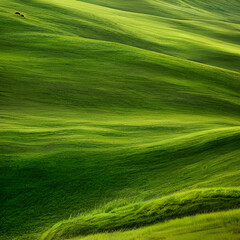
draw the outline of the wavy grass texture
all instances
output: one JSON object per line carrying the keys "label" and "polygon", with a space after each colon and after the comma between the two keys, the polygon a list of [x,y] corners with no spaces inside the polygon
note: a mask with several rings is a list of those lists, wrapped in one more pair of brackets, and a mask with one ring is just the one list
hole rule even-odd
{"label": "wavy grass texture", "polygon": [[139,227],[170,219],[194,215],[198,213],[218,211],[233,208],[240,208],[240,190],[225,190],[219,189],[213,190],[209,190],[200,190],[171,195],[160,199],[147,202],[134,204],[107,212],[99,214],[91,214],[67,220],[59,223],[54,226],[42,236],[41,240],[57,240],[73,238],[77,236],[82,236],[102,232],[108,232]]}
{"label": "wavy grass texture", "polygon": [[233,210],[222,212],[206,214],[191,216],[180,219],[173,220],[162,223],[156,224],[149,227],[144,227],[139,229],[135,229],[130,231],[124,231],[109,233],[104,233],[92,235],[85,237],[79,237],[73,239],[75,240],[109,240],[113,239],[118,240],[131,240],[135,239],[142,240],[156,239],[175,240],[186,240],[201,239],[212,240],[217,239],[222,240],[227,239],[231,239],[235,240],[239,239],[240,212],[239,208],[238,210]]}
{"label": "wavy grass texture", "polygon": [[[0,12],[0,197],[0,240],[38,240],[40,236],[58,222],[84,214],[98,213],[105,208],[113,209],[141,204],[184,191],[196,191],[200,189],[237,188],[240,182],[240,71],[240,43],[240,5],[238,0],[72,0],[1,0]],[[24,17],[17,15],[18,10]]]}

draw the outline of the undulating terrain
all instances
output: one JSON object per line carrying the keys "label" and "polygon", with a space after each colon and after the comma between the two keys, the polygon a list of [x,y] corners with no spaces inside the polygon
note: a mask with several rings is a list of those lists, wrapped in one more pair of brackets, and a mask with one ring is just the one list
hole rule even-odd
{"label": "undulating terrain", "polygon": [[240,239],[240,61],[240,0],[2,0],[0,4],[0,211],[0,240],[7,240],[81,240],[147,240]]}

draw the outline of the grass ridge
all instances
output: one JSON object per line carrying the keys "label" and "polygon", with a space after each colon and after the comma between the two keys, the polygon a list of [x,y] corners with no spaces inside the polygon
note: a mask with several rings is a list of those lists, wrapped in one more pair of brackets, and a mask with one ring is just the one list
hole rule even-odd
{"label": "grass ridge", "polygon": [[176,218],[203,213],[219,211],[234,208],[240,208],[240,188],[234,189],[201,189],[178,193],[155,200],[130,205],[99,214],[92,214],[86,215],[60,222],[55,225],[42,236],[41,240],[56,240],[73,238],[82,235],[81,236],[102,232],[131,229],[148,225]]}

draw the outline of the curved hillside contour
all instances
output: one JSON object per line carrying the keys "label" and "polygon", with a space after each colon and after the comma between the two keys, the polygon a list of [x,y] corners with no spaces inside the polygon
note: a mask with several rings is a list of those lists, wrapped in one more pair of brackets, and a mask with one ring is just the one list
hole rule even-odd
{"label": "curved hillside contour", "polygon": [[[240,186],[240,45],[240,0],[1,0],[0,15],[0,184],[0,240],[37,240],[50,228],[45,238],[83,234],[120,229],[128,229],[198,212],[236,207],[238,191],[233,189]],[[190,195],[175,194],[183,191]],[[186,200],[186,206],[180,203]],[[213,198],[214,205],[209,202]]]}
{"label": "curved hillside contour", "polygon": [[91,235],[84,237],[79,237],[73,239],[75,240],[118,240],[130,240],[135,239],[139,240],[160,239],[183,240],[191,240],[196,239],[213,240],[217,239],[219,240],[234,239],[239,240],[240,216],[240,209],[235,210],[230,210],[221,212],[202,214],[186,217],[180,219],[170,220],[163,223],[158,223],[151,226],[141,228],[132,230],[125,231],[121,231],[109,233],[103,233]]}
{"label": "curved hillside contour", "polygon": [[104,213],[86,215],[60,222],[53,226],[50,230],[43,234],[42,240],[58,240],[72,238],[81,235],[85,235],[102,232],[113,231],[123,229],[129,229],[143,226],[170,219],[182,217],[199,213],[211,212],[234,208],[240,208],[240,189],[205,189],[201,190],[195,190],[172,195],[159,199],[130,205]]}

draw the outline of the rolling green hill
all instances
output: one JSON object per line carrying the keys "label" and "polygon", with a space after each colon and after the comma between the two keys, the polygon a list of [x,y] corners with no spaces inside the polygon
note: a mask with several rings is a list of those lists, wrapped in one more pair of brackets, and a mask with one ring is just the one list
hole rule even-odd
{"label": "rolling green hill", "polygon": [[[189,217],[164,223],[157,222],[202,213],[239,208],[240,160],[240,16],[240,2],[236,0],[67,0],[2,0],[0,8],[0,203],[0,240],[16,239],[29,240],[45,239],[56,239],[68,237],[82,238],[82,224],[86,223],[87,234],[142,227],[125,233],[116,233],[116,239],[126,239],[126,233],[132,239],[165,239],[163,228],[174,236],[180,232],[191,239],[199,239],[186,231]],[[239,209],[229,212],[198,216],[189,231],[193,231],[199,223],[206,236],[227,236],[231,232],[233,240],[238,238]],[[112,232],[88,237],[85,239],[113,239]],[[168,206],[170,199],[174,198],[173,208],[163,213],[159,209]],[[140,210],[148,205],[153,205],[149,215]],[[130,220],[129,224],[122,223],[123,216]],[[188,200],[182,208],[185,196]],[[14,14],[18,11],[25,16]],[[152,232],[153,236],[148,236],[148,232]]]}
{"label": "rolling green hill", "polygon": [[186,217],[182,219],[173,220],[165,223],[156,224],[152,226],[130,231],[109,233],[92,235],[86,237],[80,238],[74,238],[74,240],[113,240],[123,240],[136,239],[140,240],[153,239],[182,240],[204,239],[209,240],[220,239],[218,240],[233,239],[239,239],[239,219],[240,213],[238,209],[233,211],[222,212],[216,213],[206,214],[194,216]]}

